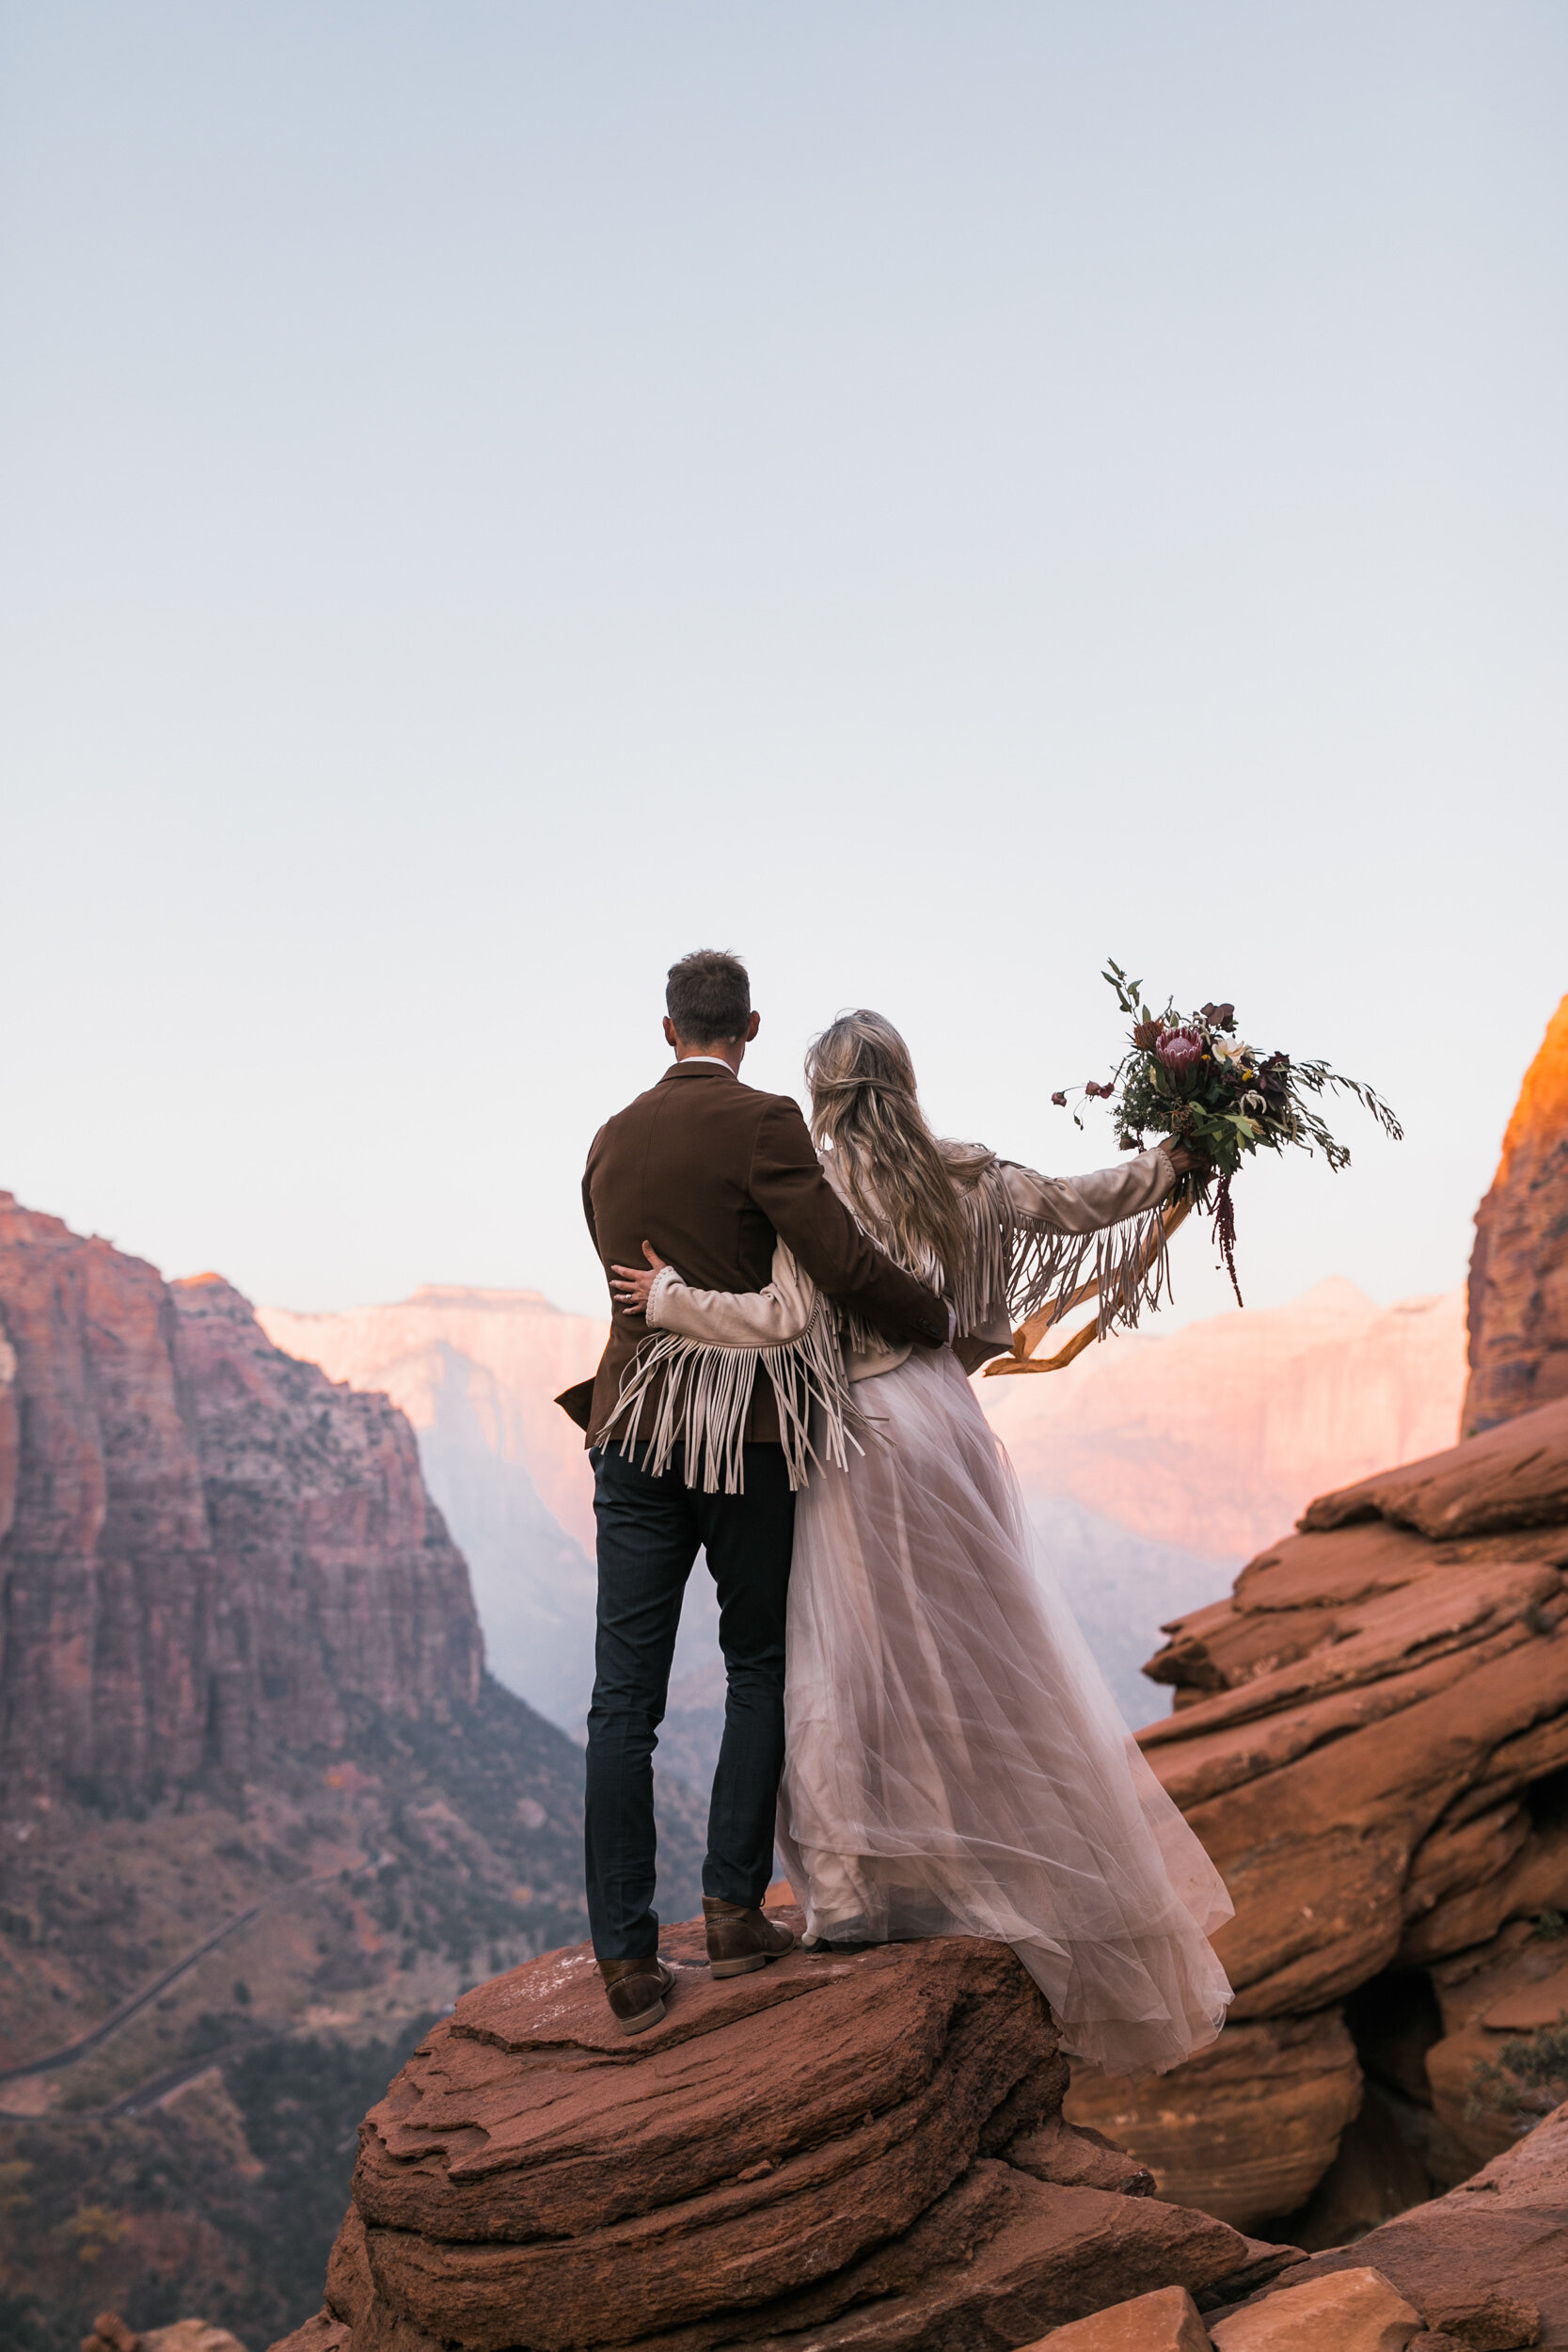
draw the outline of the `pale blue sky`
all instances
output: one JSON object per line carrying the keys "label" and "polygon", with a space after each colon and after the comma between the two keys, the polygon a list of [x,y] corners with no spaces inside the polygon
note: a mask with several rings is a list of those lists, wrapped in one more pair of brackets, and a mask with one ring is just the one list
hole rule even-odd
{"label": "pale blue sky", "polygon": [[[536,1284],[567,1305],[599,1304],[576,1188],[596,1121],[659,1070],[662,968],[700,942],[746,951],[765,1025],[750,1075],[794,1089],[805,1037],[846,1002],[872,1003],[907,1028],[936,1123],[1062,1170],[1114,1155],[1047,1105],[1051,1089],[1104,1068],[1116,1023],[1098,968],[1110,952],[1186,1000],[1231,995],[1258,1041],[1326,1056],[1382,1085],[1410,1127],[1397,1152],[1349,1110],[1353,1171],[1258,1169],[1240,1193],[1242,1266],[1260,1305],[1342,1272],[1383,1299],[1452,1284],[1520,1074],[1568,977],[1563,697],[1568,12],[1508,0],[812,5],[46,3],[0,10],[0,311],[5,316],[0,1184],[178,1272],[214,1264],[257,1296],[302,1307],[395,1296],[422,1279]],[[1180,1267],[1184,1312],[1222,1301],[1200,1244]]]}

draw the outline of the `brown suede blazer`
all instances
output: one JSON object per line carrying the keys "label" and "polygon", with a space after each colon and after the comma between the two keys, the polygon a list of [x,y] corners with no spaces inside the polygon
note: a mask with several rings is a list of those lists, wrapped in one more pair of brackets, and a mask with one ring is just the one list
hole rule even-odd
{"label": "brown suede blazer", "polygon": [[[769,1280],[775,1239],[781,1236],[823,1293],[850,1306],[887,1336],[935,1347],[946,1342],[949,1316],[943,1301],[883,1256],[864,1236],[827,1182],[796,1102],[751,1089],[717,1063],[690,1061],[673,1065],[657,1085],[606,1122],[591,1146],[581,1191],[587,1221],[602,1263],[641,1266],[644,1238],[692,1285],[736,1292],[762,1289]],[[617,1309],[588,1403],[586,1383],[559,1400],[579,1423],[587,1411],[588,1443],[593,1444],[617,1400],[626,1367],[648,1330]],[[779,1442],[776,1410],[769,1383],[756,1383],[745,1434],[748,1441]]]}

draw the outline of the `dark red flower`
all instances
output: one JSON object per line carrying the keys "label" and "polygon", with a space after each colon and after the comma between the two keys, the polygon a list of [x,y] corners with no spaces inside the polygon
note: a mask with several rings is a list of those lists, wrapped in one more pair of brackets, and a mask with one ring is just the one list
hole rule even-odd
{"label": "dark red flower", "polygon": [[1216,1003],[1210,1002],[1201,1007],[1202,1018],[1214,1027],[1229,1032],[1236,1028],[1235,1006],[1231,1002]]}
{"label": "dark red flower", "polygon": [[1057,1091],[1053,1093],[1050,1099],[1054,1105],[1064,1107],[1067,1104],[1067,1096],[1065,1091]]}
{"label": "dark red flower", "polygon": [[1156,1057],[1169,1073],[1180,1080],[1195,1073],[1205,1053],[1205,1041],[1198,1030],[1183,1025],[1165,1032],[1155,1048]]}

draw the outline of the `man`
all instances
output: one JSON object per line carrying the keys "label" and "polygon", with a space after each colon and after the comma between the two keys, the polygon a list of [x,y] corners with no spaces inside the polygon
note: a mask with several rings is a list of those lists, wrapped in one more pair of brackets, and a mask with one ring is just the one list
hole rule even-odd
{"label": "man", "polygon": [[[784,1749],[784,1621],[795,1513],[770,1384],[755,1381],[744,1428],[742,1492],[707,1494],[687,1485],[683,1448],[657,1478],[642,1469],[657,1399],[644,1410],[628,1454],[620,1437],[600,1442],[646,1327],[617,1308],[596,1377],[559,1400],[585,1425],[595,1475],[598,1581],[596,1677],[589,1719],[585,1845],[590,1927],[610,2009],[627,2034],[658,2023],[673,1979],[658,1958],[651,1751],[663,1714],[685,1582],[700,1548],[715,1579],[727,1683],[724,1733],[712,1792],[703,1897],[710,1968],[717,1977],[757,1970],[790,1947],[791,1934],[763,1915]],[[583,1182],[584,1213],[603,1264],[641,1263],[645,1241],[694,1285],[738,1292],[766,1286],[780,1236],[820,1289],[892,1338],[933,1347],[945,1343],[950,1321],[944,1302],[874,1248],[826,1182],[797,1104],[742,1085],[739,1066],[759,1027],[744,966],[731,954],[699,950],[670,968],[663,1029],[676,1059],[657,1084],[608,1121],[593,1141]]]}

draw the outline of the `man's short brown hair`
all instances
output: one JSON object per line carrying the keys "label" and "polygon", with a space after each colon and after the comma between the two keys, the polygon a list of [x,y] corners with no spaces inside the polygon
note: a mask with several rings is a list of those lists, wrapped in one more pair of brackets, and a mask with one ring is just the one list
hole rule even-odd
{"label": "man's short brown hair", "polygon": [[669,968],[666,997],[668,1016],[682,1042],[699,1045],[734,1042],[745,1033],[752,1011],[748,971],[738,958],[728,951],[700,950],[688,954]]}

